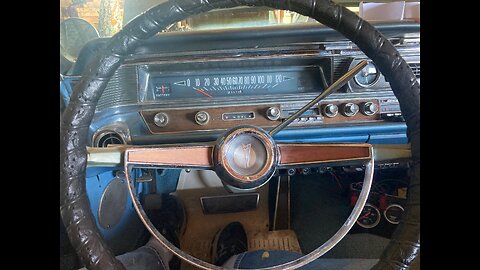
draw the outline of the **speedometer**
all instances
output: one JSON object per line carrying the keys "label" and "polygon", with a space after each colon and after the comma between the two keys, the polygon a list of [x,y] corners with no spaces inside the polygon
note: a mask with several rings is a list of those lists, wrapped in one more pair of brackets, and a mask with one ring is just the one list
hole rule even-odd
{"label": "speedometer", "polygon": [[323,85],[320,79],[318,66],[296,66],[294,67],[274,68],[266,70],[265,68],[248,70],[243,69],[223,70],[209,70],[194,72],[154,72],[144,75],[145,79],[145,83],[141,86],[140,101],[153,101],[169,99],[182,99],[186,98],[207,99],[219,97],[242,96],[251,96],[281,94],[316,93],[323,91]]}

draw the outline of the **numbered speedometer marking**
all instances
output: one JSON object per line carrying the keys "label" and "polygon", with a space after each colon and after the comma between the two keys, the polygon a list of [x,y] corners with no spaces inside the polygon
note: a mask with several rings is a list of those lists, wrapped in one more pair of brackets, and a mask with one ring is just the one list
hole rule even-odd
{"label": "numbered speedometer marking", "polygon": [[294,79],[293,77],[287,76],[280,74],[268,74],[266,75],[250,75],[246,76],[238,75],[239,76],[230,75],[210,77],[211,76],[203,77],[191,77],[184,80],[177,81],[173,83],[174,85],[188,87],[194,87],[194,89],[200,89],[203,91],[224,91],[235,90],[258,89],[269,89],[277,87],[281,84]]}

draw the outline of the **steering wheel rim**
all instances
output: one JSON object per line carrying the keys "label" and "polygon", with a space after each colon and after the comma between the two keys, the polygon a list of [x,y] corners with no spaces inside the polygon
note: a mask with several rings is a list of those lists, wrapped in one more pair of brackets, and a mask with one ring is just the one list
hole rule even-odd
{"label": "steering wheel rim", "polygon": [[98,58],[83,75],[64,114],[61,126],[60,155],[60,211],[70,239],[79,256],[89,269],[124,269],[123,265],[117,260],[102,238],[96,226],[86,193],[85,181],[86,159],[86,145],[89,126],[92,120],[97,103],[110,78],[122,63],[125,57],[143,40],[147,39],[174,22],[185,19],[189,16],[217,8],[229,8],[241,5],[254,6],[266,6],[278,9],[291,10],[310,17],[338,31],[353,42],[373,61],[388,80],[395,95],[398,99],[407,125],[407,136],[411,144],[412,154],[411,178],[404,219],[399,225],[391,240],[374,269],[406,269],[420,251],[420,173],[420,109],[419,84],[408,65],[391,43],[371,25],[347,9],[330,1],[302,0],[279,1],[269,0],[178,0],[163,3],[152,8],[133,20],[111,39]]}
{"label": "steering wheel rim", "polygon": [[[290,147],[298,151],[302,151],[298,148],[313,148],[309,156],[320,158],[314,160],[326,162],[330,160],[340,161],[343,157],[334,155],[329,159],[322,159],[328,151],[317,148],[330,148],[334,147],[336,152],[346,151],[353,152],[361,147],[365,152],[342,160],[363,160],[365,167],[365,175],[360,193],[350,214],[342,226],[326,241],[313,251],[294,260],[269,267],[257,268],[259,270],[283,270],[296,269],[313,261],[327,252],[340,242],[357,221],[368,198],[373,179],[374,163],[372,145],[366,144],[276,144],[266,131],[258,127],[243,125],[231,129],[217,139],[215,147],[211,147],[211,142],[204,145],[195,144],[191,145],[171,145],[151,147],[134,147],[125,150],[123,163],[128,190],[134,207],[140,219],[150,233],[167,249],[183,260],[201,269],[212,270],[220,270],[224,268],[203,261],[183,251],[168,241],[155,227],[145,212],[138,197],[134,182],[131,176],[132,168],[136,166],[147,167],[152,165],[163,166],[174,163],[179,167],[188,167],[194,164],[198,166],[205,166],[203,169],[213,169],[224,184],[228,184],[229,174],[222,165],[217,163],[224,159],[228,159],[228,155],[222,146],[226,140],[234,141],[243,136],[252,136],[272,143],[264,147],[271,148],[271,164],[266,163],[265,168],[281,168],[288,159],[283,157],[280,152],[289,157],[289,151],[284,149]],[[180,162],[172,156],[182,153],[187,156],[189,151],[195,151],[196,156],[202,156],[197,149],[211,149],[211,151],[203,156],[224,157],[214,161],[206,166],[203,162],[197,163],[191,163],[189,159],[185,157]],[[255,178],[253,174],[239,176],[237,180],[242,183],[237,188],[249,190],[252,186],[246,186],[252,179],[239,180],[243,178]],[[252,181],[257,188],[268,182],[272,175],[273,171],[267,180],[258,182]],[[294,159],[293,165],[303,159]],[[161,162],[163,158],[168,159],[168,163]]]}

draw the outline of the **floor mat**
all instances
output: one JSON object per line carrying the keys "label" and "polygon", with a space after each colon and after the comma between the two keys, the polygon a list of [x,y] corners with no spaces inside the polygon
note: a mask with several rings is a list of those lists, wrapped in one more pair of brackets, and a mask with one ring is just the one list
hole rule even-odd
{"label": "floor mat", "polygon": [[[200,203],[200,197],[204,196],[221,195],[227,194],[224,188],[193,189],[187,190],[177,190],[176,195],[183,203],[185,207],[187,216],[187,224],[184,234],[180,237],[181,247],[184,251],[204,261],[211,262],[210,248],[215,234],[228,223],[236,221],[242,223],[247,233],[247,237],[249,242],[249,250],[257,250],[261,249],[276,250],[288,250],[297,252],[301,251],[295,232],[289,230],[269,232],[268,201],[268,184],[258,190],[260,194],[259,204],[257,210],[238,213],[204,215]],[[182,263],[182,270],[196,269],[187,263]]]}

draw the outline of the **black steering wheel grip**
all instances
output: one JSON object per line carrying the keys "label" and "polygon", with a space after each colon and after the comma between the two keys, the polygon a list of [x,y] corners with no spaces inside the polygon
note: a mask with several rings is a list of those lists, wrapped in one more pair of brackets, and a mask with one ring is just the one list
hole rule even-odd
{"label": "black steering wheel grip", "polygon": [[157,5],[131,21],[118,33],[113,36],[84,74],[73,92],[70,102],[63,115],[60,135],[60,212],[71,242],[81,259],[89,269],[124,269],[123,265],[116,259],[110,248],[106,245],[97,228],[86,193],[85,176],[87,156],[86,150],[88,130],[94,114],[96,105],[110,78],[130,53],[143,41],[154,35],[171,24],[193,15],[215,9],[239,6],[263,6],[294,11],[314,19],[338,31],[355,43],[377,66],[390,83],[392,89],[400,104],[401,110],[407,125],[407,134],[412,150],[412,163],[410,169],[410,184],[406,208],[402,221],[394,233],[392,239],[373,269],[407,269],[420,250],[420,87],[411,69],[392,44],[378,31],[371,25],[347,9],[327,0],[175,0]]}

